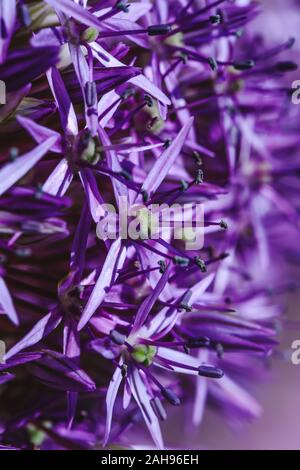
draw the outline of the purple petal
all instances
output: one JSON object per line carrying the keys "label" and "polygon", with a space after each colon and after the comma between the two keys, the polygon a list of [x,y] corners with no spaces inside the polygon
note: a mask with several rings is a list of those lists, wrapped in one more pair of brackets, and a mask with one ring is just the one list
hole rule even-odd
{"label": "purple petal", "polygon": [[80,330],[84,327],[96,310],[101,304],[105,298],[106,292],[109,288],[111,284],[114,274],[116,270],[121,268],[124,262],[126,254],[126,248],[122,246],[122,240],[119,238],[113,242],[110,248],[106,258],[101,272],[98,278],[90,297],[84,310],[81,318],[78,325],[78,329]]}
{"label": "purple petal", "polygon": [[214,399],[218,400],[219,404],[222,405],[227,413],[233,412],[240,416],[244,416],[251,419],[260,417],[262,413],[262,408],[254,398],[245,390],[227,376],[225,376],[219,380],[209,381],[209,392]]}
{"label": "purple petal", "polygon": [[97,131],[98,124],[97,111],[97,101],[89,108],[86,98],[86,94],[85,90],[90,78],[89,68],[85,57],[81,48],[70,43],[69,48],[73,64],[76,74],[78,80],[81,87],[82,95],[84,99],[85,107],[85,113],[87,125],[93,136],[95,136]]}
{"label": "purple petal", "polygon": [[48,81],[53,95],[55,99],[58,110],[60,115],[62,127],[67,134],[76,135],[78,134],[78,127],[77,120],[74,108],[64,84],[60,74],[56,67],[52,67],[47,73]]}
{"label": "purple petal", "polygon": [[[137,77],[133,77],[127,81],[140,88],[141,88],[152,96],[159,100],[161,102],[169,106],[171,103],[168,97],[158,88],[143,75],[138,75]],[[102,46],[95,42],[94,41],[91,45],[93,52],[95,56],[104,66],[109,67],[118,67],[125,65],[106,51]]]}
{"label": "purple petal", "polygon": [[51,148],[58,138],[55,137],[51,137],[31,151],[19,157],[14,161],[3,166],[0,172],[0,196],[6,191],[28,172],[32,168]]}
{"label": "purple petal", "polygon": [[8,382],[9,381],[13,380],[15,377],[16,376],[10,373],[6,373],[4,374],[0,374],[0,386]]}
{"label": "purple petal", "polygon": [[158,449],[163,449],[164,447],[162,436],[158,419],[154,412],[150,402],[150,398],[146,387],[143,381],[139,372],[136,368],[133,368],[132,372],[129,374],[128,379],[131,390],[134,397],[140,409],[147,426],[154,441]]}
{"label": "purple petal", "polygon": [[13,358],[6,360],[6,362],[2,364],[0,364],[0,372],[2,372],[6,371],[23,364],[34,361],[41,358],[43,353],[39,352],[30,352],[28,353],[24,353],[16,354]]}
{"label": "purple petal", "polygon": [[90,228],[91,224],[91,218],[90,214],[88,210],[87,202],[85,202],[82,209],[78,225],[77,226],[74,237],[71,250],[71,260],[70,264],[71,268],[76,274],[76,281],[80,282],[84,268],[85,256]]}
{"label": "purple petal", "polygon": [[61,11],[67,15],[72,17],[81,23],[95,28],[99,31],[101,28],[101,22],[99,22],[96,16],[95,16],[86,9],[70,0],[46,0],[46,2],[56,9]]}
{"label": "purple petal", "polygon": [[93,392],[96,388],[95,384],[91,378],[81,369],[80,369],[75,361],[56,351],[46,350],[42,358],[29,366],[29,369],[32,374],[52,388],[59,390],[74,392]]}
{"label": "purple petal", "polygon": [[79,334],[76,327],[76,322],[74,318],[69,316],[65,321],[63,332],[63,351],[66,356],[73,359],[75,362],[79,362],[80,350],[80,341]]}
{"label": "purple petal", "polygon": [[[142,28],[138,24],[128,19],[113,17],[102,22],[103,27],[110,31],[116,31],[129,30],[133,31],[135,30],[139,30]],[[149,49],[149,40],[146,33],[142,35],[137,35],[131,34],[125,35],[128,39],[135,43],[142,48]]]}
{"label": "purple petal", "polygon": [[133,326],[131,334],[134,334],[145,322],[152,308],[163,290],[167,284],[170,273],[172,266],[170,262],[160,279],[156,286],[152,292],[143,302],[137,313]]}
{"label": "purple petal", "polygon": [[[199,426],[203,418],[205,407],[208,389],[208,380],[203,377],[196,377],[196,392],[194,401],[193,416],[193,423],[195,426]],[[200,350],[198,356],[199,363],[208,361],[208,350]]]}
{"label": "purple petal", "polygon": [[31,119],[20,115],[16,117],[20,125],[25,128],[38,144],[39,144],[51,137],[55,137],[56,141],[50,150],[55,153],[62,153],[61,135],[57,132],[53,130],[38,124]]}
{"label": "purple petal", "polygon": [[8,54],[5,64],[0,65],[0,79],[4,81],[6,84],[7,91],[15,91],[23,87],[47,71],[49,68],[57,63],[59,59],[59,47],[53,46],[49,46],[45,47],[36,47],[38,48],[29,47],[13,51]]}
{"label": "purple petal", "polygon": [[163,336],[167,335],[173,328],[178,318],[181,314],[176,307],[172,308],[168,307],[164,307],[158,314],[151,318],[149,324],[143,326],[141,332],[141,336],[147,338],[151,337],[156,340]]}
{"label": "purple petal", "polygon": [[[104,437],[103,446],[106,446],[109,438],[111,427],[113,411],[114,405],[120,385],[122,381],[122,371],[120,367],[117,367],[109,384],[106,396],[106,418],[105,433]],[[122,366],[123,361],[122,360],[119,362],[119,366]]]}
{"label": "purple petal", "polygon": [[[176,350],[168,348],[163,347],[159,347],[157,351],[157,357],[161,357],[167,360],[174,371],[185,374],[194,375],[198,375],[198,371],[199,363],[198,359],[192,356]],[[164,367],[156,362],[155,364],[160,367]],[[192,368],[186,368],[183,366],[189,366]],[[172,364],[172,361],[178,365]],[[181,363],[182,367],[180,365]]]}
{"label": "purple petal", "polygon": [[19,352],[24,349],[32,346],[38,343],[42,339],[52,332],[60,323],[62,319],[62,315],[58,309],[56,309],[49,313],[36,323],[34,327],[16,344],[9,350],[5,356],[5,360],[7,360]]}
{"label": "purple petal", "polygon": [[18,316],[17,315],[10,293],[4,280],[1,276],[0,278],[0,302],[2,309],[7,315],[14,324],[17,325],[19,324]]}
{"label": "purple petal", "polygon": [[68,160],[64,157],[58,164],[50,175],[45,182],[42,189],[45,192],[52,195],[57,196],[57,195],[62,196],[66,193],[73,179],[73,175],[69,167]]}
{"label": "purple petal", "polygon": [[100,218],[105,216],[105,212],[102,206],[105,203],[99,192],[96,180],[93,173],[91,169],[87,169],[80,172],[80,176],[82,181],[87,198],[90,210],[93,220],[97,223],[99,222]]}
{"label": "purple petal", "polygon": [[[64,354],[68,357],[72,358],[76,364],[79,364],[80,348],[80,340],[75,319],[69,316],[65,321],[63,337],[63,348]],[[77,392],[67,392],[68,410],[68,429],[71,429],[75,416],[77,406],[78,394]]]}
{"label": "purple petal", "polygon": [[162,154],[156,161],[150,171],[141,189],[148,194],[155,192],[170,170],[177,157],[180,153],[189,132],[192,126],[193,122],[193,116],[183,127],[177,136],[171,144]]}
{"label": "purple petal", "polygon": [[16,19],[16,0],[9,0],[11,1],[4,0],[0,0],[0,15],[1,29],[5,28],[5,35],[1,30],[0,39],[0,64],[4,63],[9,45],[12,37]]}
{"label": "purple petal", "polygon": [[[111,177],[112,182],[117,203],[120,208],[120,197],[125,197],[128,201],[128,191],[127,187],[115,178]],[[112,150],[107,150],[106,152],[108,165],[111,170],[117,173],[121,172],[122,168],[119,162],[116,152]],[[111,146],[110,140],[107,134],[104,129],[99,126],[98,130],[100,138],[104,146]]]}
{"label": "purple petal", "polygon": [[104,116],[100,119],[99,123],[102,128],[105,128],[112,117],[118,108],[121,102],[120,97],[116,92],[115,90],[111,90],[100,98],[98,105],[98,116]]}

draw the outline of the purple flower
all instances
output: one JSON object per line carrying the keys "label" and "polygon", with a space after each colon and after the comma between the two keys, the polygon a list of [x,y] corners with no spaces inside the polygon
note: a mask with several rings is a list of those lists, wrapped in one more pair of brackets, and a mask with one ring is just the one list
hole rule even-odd
{"label": "purple flower", "polygon": [[[299,263],[299,199],[298,195],[299,155],[298,108],[291,103],[291,77],[297,76],[293,38],[275,41],[263,7],[250,0],[245,2],[218,0],[203,5],[196,1],[97,1],[49,0],[31,3],[0,0],[0,91],[6,99],[0,110],[0,330],[6,351],[0,365],[1,409],[0,413],[0,449],[95,449],[112,444],[136,449],[145,446],[164,448],[160,422],[167,419],[169,407],[181,406],[190,429],[201,424],[206,407],[212,405],[232,423],[260,417],[262,408],[248,391],[248,383],[265,377],[264,363],[280,356],[277,328],[284,310],[284,294],[296,287],[289,262]],[[187,248],[186,233],[178,240],[176,218],[154,239],[151,232],[152,209],[158,205],[159,222],[172,205],[189,206],[188,219],[193,226],[197,214],[193,205],[204,207],[204,219],[201,223],[203,246]],[[124,200],[129,208],[138,205],[145,211],[137,219],[137,234],[124,237],[119,222],[124,212]],[[98,237],[97,228],[109,215],[116,228],[115,239]],[[264,18],[267,41],[256,33],[260,18]],[[151,439],[143,441],[142,429],[148,429]],[[179,445],[188,449],[189,435]]]}

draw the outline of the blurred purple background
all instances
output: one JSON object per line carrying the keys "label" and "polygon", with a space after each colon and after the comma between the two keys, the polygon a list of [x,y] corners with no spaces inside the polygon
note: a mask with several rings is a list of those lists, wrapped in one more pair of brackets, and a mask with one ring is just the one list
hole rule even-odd
{"label": "blurred purple background", "polygon": [[[286,360],[274,360],[266,383],[260,384],[251,391],[263,406],[264,412],[260,420],[237,430],[230,429],[225,421],[221,421],[219,416],[210,411],[206,412],[202,428],[197,438],[204,448],[215,449],[300,449],[300,365],[296,366],[290,362],[291,344],[295,339],[300,339],[300,328],[298,329],[284,330],[281,335],[281,350],[286,352]],[[299,69],[294,78],[300,79],[300,0],[262,0],[265,11],[263,15],[257,19],[253,25],[256,31],[265,35],[267,40],[283,41],[292,36],[297,40],[295,46],[298,56]],[[299,309],[300,301],[299,294],[290,295],[288,309],[285,315],[291,320],[299,320]],[[296,271],[294,277],[296,281],[300,274]]]}
{"label": "blurred purple background", "polygon": [[[291,344],[296,339],[300,339],[300,322],[299,329],[290,329],[284,328],[280,336],[281,345],[280,350],[285,354],[285,359],[273,359],[272,364],[264,382],[251,387],[251,393],[256,397],[263,407],[263,415],[258,421],[233,429],[216,413],[209,409],[205,413],[204,420],[200,429],[195,431],[194,442],[190,443],[191,448],[219,449],[266,450],[278,449],[291,450],[300,450],[300,366],[293,365],[290,359],[292,353]],[[253,27],[256,32],[265,36],[267,43],[283,42],[290,37],[297,38],[293,55],[295,61],[295,49],[298,60],[299,69],[291,79],[291,84],[294,79],[300,79],[300,0],[263,0],[259,2],[264,6],[264,13],[253,23]],[[173,420],[169,426],[169,437],[171,442],[180,447],[180,441],[187,424],[183,416],[181,421]],[[284,317],[294,321],[299,321],[298,307],[300,303],[299,294],[293,294],[287,299],[288,307]],[[296,282],[299,277],[299,272],[295,270],[294,279]]]}

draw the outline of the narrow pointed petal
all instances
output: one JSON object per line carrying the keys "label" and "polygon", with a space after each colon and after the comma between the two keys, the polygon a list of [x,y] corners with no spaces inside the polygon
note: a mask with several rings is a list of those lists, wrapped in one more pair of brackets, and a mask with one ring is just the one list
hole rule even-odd
{"label": "narrow pointed petal", "polygon": [[[167,360],[174,371],[185,374],[194,375],[198,375],[198,369],[199,365],[198,359],[192,356],[179,351],[168,348],[163,347],[159,347],[157,351],[157,356]],[[183,366],[188,366],[192,368],[186,368]],[[172,361],[177,364],[178,365],[172,364]],[[156,365],[162,366],[156,363]],[[179,365],[182,364],[182,367]]]}
{"label": "narrow pointed petal", "polygon": [[0,307],[7,315],[14,324],[17,325],[19,324],[18,316],[17,315],[10,293],[4,280],[1,276],[0,279]]}
{"label": "narrow pointed petal", "polygon": [[147,176],[142,188],[147,194],[151,194],[155,192],[169,172],[178,155],[179,155],[184,144],[188,134],[193,124],[193,118],[190,118],[189,120],[183,127],[177,136],[171,144],[162,154],[156,161]]}
{"label": "narrow pointed petal", "polygon": [[44,353],[43,357],[29,366],[31,373],[40,380],[52,388],[65,391],[74,392],[93,392],[96,388],[94,381],[81,369],[80,369],[75,361],[56,351],[46,350]]}
{"label": "narrow pointed petal", "polygon": [[190,290],[191,292],[190,304],[192,305],[195,302],[201,298],[211,284],[215,277],[215,273],[211,273],[203,279],[202,279],[197,283],[192,286]]}
{"label": "narrow pointed petal", "polygon": [[[80,340],[75,319],[72,317],[68,317],[65,322],[63,333],[63,353],[68,357],[73,359],[74,363],[79,365],[80,359]],[[68,429],[71,429],[75,416],[76,412],[78,397],[78,392],[71,392],[67,391],[67,419]]]}
{"label": "narrow pointed petal", "polygon": [[4,63],[9,45],[12,37],[16,19],[16,0],[10,0],[9,2],[6,0],[0,0],[0,14],[1,28],[5,28],[5,34],[1,31],[0,38],[0,64]]}
{"label": "narrow pointed petal", "polygon": [[71,429],[74,421],[77,407],[78,397],[78,392],[69,392],[68,390],[67,395],[67,423],[68,429]]}
{"label": "narrow pointed petal", "polygon": [[21,353],[17,354],[11,358],[6,360],[5,361],[5,362],[0,364],[0,372],[4,372],[12,369],[19,366],[20,365],[26,364],[41,358],[43,353],[39,352],[30,352],[28,353]]}
{"label": "narrow pointed petal", "polygon": [[33,137],[38,144],[39,144],[51,137],[55,137],[57,139],[53,145],[50,150],[55,153],[62,153],[61,135],[57,132],[53,130],[38,124],[31,119],[20,115],[16,117],[19,123],[23,128],[27,130],[29,134]]}
{"label": "narrow pointed petal", "polygon": [[36,323],[32,329],[16,344],[9,350],[5,356],[6,361],[7,360],[19,352],[36,344],[53,331],[60,323],[62,319],[62,315],[58,309],[54,309],[53,311],[49,313]]}
{"label": "narrow pointed petal", "polygon": [[234,381],[227,376],[225,376],[221,379],[216,381],[209,381],[209,391],[214,400],[218,400],[219,404],[224,407],[225,413],[231,414],[231,413],[240,417],[251,419],[260,417],[262,413],[262,409],[258,402],[245,390]]}
{"label": "narrow pointed petal", "polygon": [[[113,187],[118,207],[120,206],[120,197],[125,197],[128,201],[128,191],[127,187],[115,178],[111,177]],[[118,157],[116,152],[112,150],[107,150],[106,152],[108,165],[111,170],[117,173],[121,172],[122,168],[119,162]],[[107,134],[104,129],[99,126],[98,130],[100,138],[104,146],[111,146],[110,140]]]}
{"label": "narrow pointed petal", "polygon": [[15,377],[16,376],[10,373],[5,373],[7,374],[0,375],[0,386],[14,379]]}
{"label": "narrow pointed petal", "polygon": [[170,262],[160,279],[155,288],[152,292],[143,302],[137,313],[132,330],[132,335],[145,323],[150,312],[161,293],[167,284],[171,269],[172,267]]}
{"label": "narrow pointed petal", "polygon": [[[202,421],[204,413],[208,391],[208,380],[203,377],[196,377],[196,390],[193,411],[193,424],[198,427]],[[200,350],[198,356],[199,363],[208,361],[208,350]]]}
{"label": "narrow pointed petal", "polygon": [[69,167],[67,159],[63,158],[58,164],[53,171],[49,176],[45,182],[43,186],[43,191],[49,194],[56,196],[63,196],[68,189],[73,179],[73,175]]}
{"label": "narrow pointed petal", "polygon": [[31,151],[19,157],[14,161],[3,166],[0,171],[0,196],[4,193],[14,184],[28,172],[53,146],[57,139],[56,137],[51,137],[45,141]]}
{"label": "narrow pointed petal", "polygon": [[77,120],[74,108],[59,71],[56,67],[52,67],[47,73],[48,81],[53,95],[55,99],[59,114],[60,114],[61,122],[63,130],[68,134],[74,135],[78,135],[78,127]]}
{"label": "narrow pointed petal", "polygon": [[[127,80],[132,84],[142,89],[158,100],[167,105],[170,105],[171,103],[168,97],[158,88],[143,75],[142,74]],[[94,41],[91,45],[93,52],[95,56],[104,66],[109,67],[117,67],[124,66],[124,64],[115,58],[105,50],[102,46],[95,42]]]}
{"label": "narrow pointed petal", "polygon": [[143,326],[141,331],[141,335],[146,338],[152,337],[152,339],[157,340],[161,337],[167,335],[169,331],[171,331],[175,324],[178,318],[181,314],[176,307],[172,308],[168,307],[165,307],[156,315],[151,319],[149,324]]}
{"label": "narrow pointed petal", "polygon": [[84,327],[96,310],[101,304],[105,298],[106,292],[109,288],[113,279],[113,276],[116,270],[122,267],[125,259],[126,253],[126,248],[122,246],[122,240],[119,238],[113,242],[110,248],[105,261],[103,267],[88,301],[78,325],[78,329],[80,330]]}
{"label": "narrow pointed petal", "polygon": [[96,16],[91,13],[85,8],[75,3],[71,0],[46,0],[46,2],[54,8],[61,11],[66,15],[72,17],[81,23],[95,28],[99,31],[101,28],[101,23]]}
{"label": "narrow pointed petal", "polygon": [[74,239],[72,244],[70,265],[71,269],[77,273],[75,278],[77,282],[80,282],[84,268],[85,257],[88,239],[91,223],[91,216],[86,201],[82,209],[80,217],[79,222],[76,229]]}
{"label": "narrow pointed petal", "polygon": [[0,79],[4,81],[6,84],[7,91],[16,91],[23,87],[47,71],[49,68],[57,63],[59,59],[59,47],[53,46],[48,46],[46,47],[29,47],[21,49],[8,53],[8,55],[5,63],[0,66]]}
{"label": "narrow pointed petal", "polygon": [[[106,446],[108,442],[111,428],[112,418],[114,405],[120,385],[122,381],[122,372],[120,367],[117,367],[109,384],[106,396],[106,418],[105,433],[104,437],[103,446]],[[122,366],[123,361],[122,360],[119,362],[119,366]]]}
{"label": "narrow pointed petal", "polygon": [[103,129],[108,126],[107,125],[110,119],[111,119],[118,108],[121,102],[120,97],[116,92],[115,90],[112,90],[107,93],[103,95],[100,99],[98,103],[98,116],[104,116],[100,119],[99,123],[100,125]]}
{"label": "narrow pointed petal", "polygon": [[154,412],[150,402],[150,398],[146,387],[143,381],[139,372],[135,367],[129,375],[128,380],[134,397],[140,409],[147,426],[154,441],[158,449],[163,449],[164,447],[162,436],[158,419]]}
{"label": "narrow pointed petal", "polygon": [[82,181],[87,198],[89,206],[90,212],[95,223],[99,222],[100,218],[105,216],[105,212],[103,208],[104,201],[101,196],[99,192],[96,180],[93,173],[91,169],[87,169],[80,172],[80,177]]}

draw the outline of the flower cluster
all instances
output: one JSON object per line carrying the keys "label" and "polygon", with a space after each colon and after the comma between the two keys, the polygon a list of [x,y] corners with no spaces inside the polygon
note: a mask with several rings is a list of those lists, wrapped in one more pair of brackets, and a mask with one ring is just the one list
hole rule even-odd
{"label": "flower cluster", "polygon": [[[0,0],[0,80],[5,89],[5,102],[0,108],[1,159],[0,174],[0,339],[7,351],[0,365],[0,449],[95,449],[104,446],[164,446],[160,422],[166,420],[168,414],[183,408],[192,435],[201,422],[207,403],[213,406],[231,422],[250,420],[261,415],[261,407],[249,392],[249,382],[260,375],[277,348],[277,325],[282,313],[282,294],[294,287],[286,260],[299,260],[299,131],[296,126],[299,110],[292,102],[288,76],[298,68],[291,58],[294,40],[288,37],[285,43],[269,45],[250,28],[262,7],[252,0],[135,0]],[[97,238],[97,225],[106,217],[105,204],[112,204],[121,215],[124,199],[128,205],[140,204],[149,209],[155,204],[200,204],[204,207],[203,248],[187,250],[184,242],[170,233],[151,239],[142,231],[138,237]],[[190,447],[190,436],[179,439],[181,448]]]}

